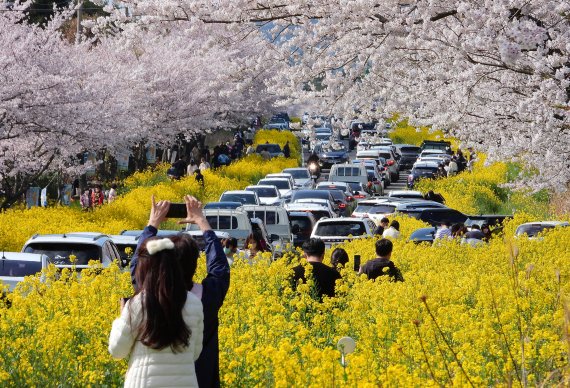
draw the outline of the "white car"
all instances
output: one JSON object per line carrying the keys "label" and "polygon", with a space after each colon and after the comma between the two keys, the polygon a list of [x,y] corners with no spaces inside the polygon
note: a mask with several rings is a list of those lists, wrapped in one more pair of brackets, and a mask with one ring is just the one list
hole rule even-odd
{"label": "white car", "polygon": [[277,187],[272,185],[252,185],[245,188],[246,191],[251,191],[257,193],[259,200],[261,205],[274,205],[278,206],[282,204],[283,200],[282,199],[279,191]]}
{"label": "white car", "polygon": [[294,183],[295,188],[302,189],[308,189],[313,188],[314,182],[308,169],[300,167],[302,168],[288,168],[283,170],[282,173],[288,173],[293,177]]}
{"label": "white car", "polygon": [[286,173],[283,172],[279,173],[271,173],[266,175],[265,177],[266,179],[273,178],[284,178],[289,179],[290,183],[291,183],[291,187],[295,188],[295,182],[293,177],[290,173]]}
{"label": "white car", "polygon": [[333,218],[337,216],[333,209],[331,209],[330,204],[327,205],[314,202],[296,202],[294,203],[285,204],[284,207],[288,213],[295,212],[304,212],[311,213],[314,217],[316,221],[322,218]]}
{"label": "white car", "polygon": [[423,194],[419,191],[409,190],[393,190],[389,192],[388,197],[404,198],[409,199],[416,199],[421,200],[425,199]]}
{"label": "white car", "polygon": [[265,178],[258,181],[257,185],[267,185],[276,186],[280,193],[281,198],[286,202],[290,200],[294,188],[291,182],[291,179],[285,178]]}
{"label": "white car", "polygon": [[376,226],[372,220],[366,218],[344,217],[329,219],[322,219],[317,222],[311,234],[311,238],[318,238],[324,241],[326,247],[336,244],[351,240],[373,236]]}
{"label": "white car", "polygon": [[252,191],[240,190],[232,190],[223,192],[219,199],[219,202],[238,202],[244,204],[249,204],[258,205],[260,204],[260,200],[256,192]]}
{"label": "white car", "polygon": [[570,225],[568,222],[558,221],[542,221],[538,222],[530,222],[522,224],[518,226],[515,232],[515,236],[520,236],[525,235],[531,238],[535,238],[538,234],[546,231],[552,229],[559,227],[569,227]]}
{"label": "white car", "polygon": [[16,286],[19,282],[23,281],[26,276],[33,276],[42,271],[42,269],[46,267],[49,259],[46,255],[38,254],[15,252],[2,252],[2,256],[0,260],[0,282],[8,286],[9,291],[13,291]]}
{"label": "white car", "polygon": [[352,214],[352,217],[367,218],[372,220],[377,224],[379,224],[381,219],[385,217],[391,216],[395,212],[399,202],[391,201],[386,198],[379,198],[377,199],[372,199],[360,201],[355,209]]}
{"label": "white car", "polygon": [[22,252],[29,253],[43,254],[49,257],[49,262],[54,264],[59,268],[69,268],[74,267],[77,269],[87,268],[89,261],[93,260],[100,261],[104,267],[110,266],[114,260],[120,260],[120,255],[118,249],[109,236],[101,233],[81,232],[73,232],[75,233],[57,234],[35,235],[28,240],[24,245]]}

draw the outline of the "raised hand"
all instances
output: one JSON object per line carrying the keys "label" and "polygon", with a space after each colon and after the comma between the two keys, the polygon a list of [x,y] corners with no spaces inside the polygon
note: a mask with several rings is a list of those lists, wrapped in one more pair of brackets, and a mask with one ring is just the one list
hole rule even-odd
{"label": "raised hand", "polygon": [[148,225],[152,226],[158,229],[161,223],[165,221],[170,207],[170,201],[160,200],[162,201],[155,202],[155,198],[153,194],[151,197],[151,210]]}
{"label": "raised hand", "polygon": [[185,219],[178,222],[180,224],[187,224],[192,223],[198,225],[202,231],[212,229],[203,213],[202,207],[202,203],[192,196],[186,195],[184,198],[186,205],[187,212],[187,216]]}

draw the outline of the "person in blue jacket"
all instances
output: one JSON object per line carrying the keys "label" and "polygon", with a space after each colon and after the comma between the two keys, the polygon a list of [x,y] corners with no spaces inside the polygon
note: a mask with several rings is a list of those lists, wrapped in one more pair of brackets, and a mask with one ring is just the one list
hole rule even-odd
{"label": "person in blue jacket", "polygon": [[[204,319],[203,350],[195,364],[198,383],[200,387],[220,387],[219,365],[218,312],[222,305],[230,284],[230,268],[222,246],[215,233],[211,228],[202,210],[202,204],[193,196],[184,196],[187,212],[187,217],[178,223],[183,224],[193,223],[199,226],[204,238],[207,264],[207,277],[202,281],[201,300],[203,305]],[[156,236],[160,224],[166,220],[170,205],[169,201],[156,201],[152,195],[152,206],[148,224],[139,238],[138,244],[130,264],[131,277],[135,290],[137,286],[134,277],[137,261],[139,248],[146,239]]]}

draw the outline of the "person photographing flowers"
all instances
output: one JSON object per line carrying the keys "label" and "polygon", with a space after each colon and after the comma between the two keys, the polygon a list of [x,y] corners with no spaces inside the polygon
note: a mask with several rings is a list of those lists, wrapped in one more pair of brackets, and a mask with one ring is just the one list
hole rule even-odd
{"label": "person photographing flowers", "polygon": [[[185,219],[179,221],[180,225],[191,223],[198,225],[203,234],[207,275],[201,284],[194,284],[189,274],[192,270],[187,268],[188,264],[198,260],[200,252],[196,243],[191,237],[184,233],[178,234],[192,247],[188,252],[187,256],[179,256],[181,263],[187,289],[200,298],[202,302],[204,319],[203,340],[203,350],[195,364],[198,383],[200,387],[220,387],[219,366],[218,314],[229,288],[230,280],[230,267],[222,246],[215,233],[211,228],[202,210],[202,204],[195,198],[191,196],[185,196],[186,211],[187,215]],[[170,205],[170,201],[161,201],[155,202],[154,195],[151,199],[151,210],[149,220],[139,239],[138,245],[130,264],[131,279],[136,290],[140,287],[136,275],[139,252],[143,252],[142,248],[145,241],[157,235],[160,224],[166,220]]]}
{"label": "person photographing flowers", "polygon": [[[196,269],[196,259],[188,260],[192,246],[183,236],[178,235],[170,238],[150,238],[143,243],[139,250],[135,277],[138,289],[135,295],[123,305],[120,317],[114,320],[109,338],[109,351],[113,357],[120,358],[129,357],[129,365],[125,379],[125,387],[155,387],[174,386],[199,387],[194,364],[202,350],[204,318],[202,303],[199,297],[188,289],[186,278],[192,278]],[[187,265],[181,266],[181,260],[187,260]]]}

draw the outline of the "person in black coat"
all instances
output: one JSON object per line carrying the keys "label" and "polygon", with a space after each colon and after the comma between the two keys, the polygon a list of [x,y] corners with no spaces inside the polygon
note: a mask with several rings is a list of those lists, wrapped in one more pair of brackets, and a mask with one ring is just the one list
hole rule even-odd
{"label": "person in black coat", "polygon": [[[222,246],[215,233],[211,228],[203,213],[201,204],[195,197],[185,196],[187,212],[187,218],[179,223],[193,223],[199,226],[204,238],[207,264],[207,277],[202,281],[201,300],[203,305],[204,319],[203,348],[199,358],[195,363],[195,366],[199,387],[220,387],[219,367],[218,312],[222,305],[230,285],[230,267]],[[148,224],[139,239],[138,244],[130,264],[131,278],[134,287],[137,288],[134,277],[137,261],[139,248],[145,240],[156,235],[160,224],[165,221],[170,205],[169,201],[160,201],[156,204],[153,195],[151,213]]]}
{"label": "person in black coat", "polygon": [[361,267],[359,273],[363,273],[367,275],[368,279],[374,279],[385,275],[389,276],[392,282],[404,281],[403,277],[400,271],[391,260],[391,255],[393,247],[393,243],[389,240],[384,238],[377,241],[375,245],[376,253],[378,257],[369,261]]}

